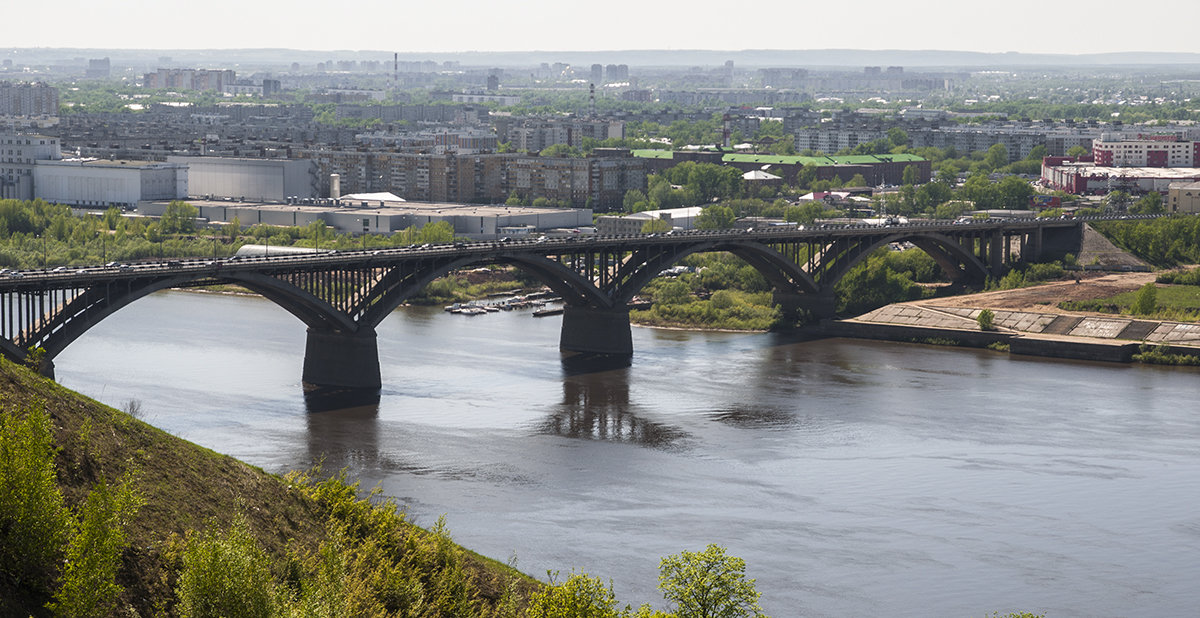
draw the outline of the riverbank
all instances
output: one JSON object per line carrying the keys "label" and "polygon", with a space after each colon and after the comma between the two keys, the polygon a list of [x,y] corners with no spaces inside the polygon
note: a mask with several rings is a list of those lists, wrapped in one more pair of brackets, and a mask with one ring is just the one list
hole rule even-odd
{"label": "riverbank", "polygon": [[[851,319],[833,321],[819,325],[818,330],[826,336],[952,344],[973,347],[1007,348],[1011,354],[1113,362],[1131,362],[1144,345],[1169,346],[1171,353],[1188,357],[1200,357],[1200,325],[1183,322],[1137,318],[1129,316],[1063,310],[1058,303],[1067,300],[1089,300],[1108,297],[1138,288],[1155,278],[1150,273],[1117,273],[1101,275],[1075,281],[1049,283],[1031,287],[892,304]],[[994,314],[994,329],[984,331],[978,326],[978,316],[985,308]]]}
{"label": "riverbank", "polygon": [[[184,554],[212,539],[240,538],[241,550],[254,555],[267,575],[241,589],[278,605],[281,613],[300,613],[327,601],[341,607],[386,606],[394,610],[420,602],[457,615],[491,615],[504,603],[522,606],[542,584],[508,566],[457,546],[440,523],[427,531],[407,520],[394,502],[358,496],[358,486],[337,475],[331,481],[294,475],[283,478],[171,435],[138,419],[143,406],[132,401],[124,413],[78,394],[9,361],[0,359],[0,449],[21,466],[37,458],[52,482],[32,485],[29,474],[5,476],[12,483],[0,504],[0,547],[40,547],[38,552],[1,553],[7,562],[0,580],[0,616],[50,616],[45,604],[53,598],[86,608],[77,615],[186,615],[189,604],[222,587],[220,581],[208,592],[191,592],[183,582],[196,568]],[[109,524],[111,536],[96,542],[76,569],[63,569],[75,550],[63,540],[73,534],[76,516],[80,530],[87,534],[94,495],[106,496],[104,486],[116,495],[128,489],[131,505]],[[23,505],[37,505],[43,522],[34,526],[20,516]],[[70,592],[81,579],[96,590]],[[412,596],[398,599],[394,590],[401,585]],[[330,571],[327,560],[345,561]],[[242,571],[237,582],[251,577]],[[287,578],[271,577],[287,571]]]}

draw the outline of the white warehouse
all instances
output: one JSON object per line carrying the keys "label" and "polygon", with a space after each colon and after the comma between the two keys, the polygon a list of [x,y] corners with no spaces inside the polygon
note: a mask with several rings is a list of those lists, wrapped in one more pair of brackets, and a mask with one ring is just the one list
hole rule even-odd
{"label": "white warehouse", "polygon": [[319,184],[315,162],[311,160],[281,159],[257,159],[230,157],[168,156],[167,162],[185,164],[188,168],[188,192],[193,196],[232,198],[244,201],[277,202],[293,197],[306,198],[316,197]]}
{"label": "white warehouse", "polygon": [[74,159],[36,161],[33,170],[34,190],[35,196],[49,202],[81,207],[102,208],[113,206],[133,209],[141,200],[169,200],[186,198],[188,191],[188,169],[185,164],[139,161]]}

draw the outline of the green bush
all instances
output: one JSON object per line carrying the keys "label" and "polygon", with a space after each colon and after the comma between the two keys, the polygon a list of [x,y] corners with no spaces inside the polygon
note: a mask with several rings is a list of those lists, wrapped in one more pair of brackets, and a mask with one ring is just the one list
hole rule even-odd
{"label": "green bush", "polygon": [[1157,305],[1157,290],[1155,282],[1148,282],[1139,290],[1130,309],[1131,313],[1135,315],[1149,315],[1155,312]]}
{"label": "green bush", "polygon": [[183,556],[183,566],[177,590],[181,615],[185,618],[221,618],[235,616],[249,618],[271,618],[278,610],[277,599],[269,559],[250,532],[245,518],[238,514],[229,530],[222,534],[214,529],[189,537]]}
{"label": "green bush", "polygon": [[0,571],[11,577],[40,583],[45,588],[71,531],[70,516],[57,485],[54,462],[55,450],[50,417],[42,408],[34,408],[21,413],[11,410],[0,411]]}
{"label": "green bush", "polygon": [[50,607],[57,616],[91,616],[112,615],[123,588],[115,582],[121,562],[121,555],[128,545],[128,524],[144,501],[133,489],[131,478],[127,478],[115,488],[101,480],[90,493],[79,514],[75,534],[67,546],[65,566],[60,581],[60,586]]}
{"label": "green bush", "polygon": [[[554,583],[534,593],[531,598],[526,618],[620,618],[628,616],[628,607],[623,612],[618,606],[611,585],[606,586],[599,578],[583,574],[572,573],[568,579],[560,584]],[[548,573],[552,582],[556,577],[556,573]]]}

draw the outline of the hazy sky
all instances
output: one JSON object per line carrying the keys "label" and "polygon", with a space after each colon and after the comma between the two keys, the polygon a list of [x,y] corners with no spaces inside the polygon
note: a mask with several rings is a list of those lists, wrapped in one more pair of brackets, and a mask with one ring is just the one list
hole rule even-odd
{"label": "hazy sky", "polygon": [[415,2],[411,0],[278,1],[242,0],[7,0],[0,15],[7,26],[1,44],[7,47],[198,48],[284,48],[322,50],[378,50],[406,52],[659,49],[926,49],[1001,52],[1085,53],[1131,51],[1200,52],[1200,41],[1192,32],[1200,20],[1200,2],[1194,0],[1058,2],[1043,0],[950,1],[946,0],[805,0],[765,2],[650,0],[598,0],[592,3],[539,0],[459,0]]}

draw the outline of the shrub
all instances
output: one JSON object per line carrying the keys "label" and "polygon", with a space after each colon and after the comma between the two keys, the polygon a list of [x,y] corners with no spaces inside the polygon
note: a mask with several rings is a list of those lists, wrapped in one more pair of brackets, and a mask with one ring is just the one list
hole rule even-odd
{"label": "shrub", "polygon": [[183,567],[177,590],[179,597],[181,615],[187,618],[220,618],[230,616],[253,618],[268,618],[276,614],[277,606],[269,559],[250,533],[245,518],[239,514],[226,534],[211,529],[206,533],[189,538],[183,557]]}
{"label": "shrub", "polygon": [[1135,315],[1148,315],[1154,313],[1157,305],[1157,289],[1154,282],[1148,282],[1139,290],[1130,309],[1131,313]]}
{"label": "shrub", "polygon": [[55,453],[50,417],[43,409],[36,408],[22,414],[12,411],[0,412],[0,571],[23,580],[49,582],[49,566],[55,563],[70,533],[70,517],[56,483],[54,460]]}
{"label": "shrub", "polygon": [[[617,606],[617,601],[610,585],[606,586],[599,578],[583,574],[572,573],[568,579],[560,584],[553,584],[538,591],[532,596],[527,614],[527,618],[620,618],[628,615],[628,611],[621,611]],[[548,573],[552,583],[557,573]]]}
{"label": "shrub", "polygon": [[128,545],[127,526],[144,501],[133,489],[131,481],[128,477],[119,486],[111,487],[102,479],[89,495],[79,514],[76,532],[67,547],[65,567],[60,580],[60,587],[50,608],[59,616],[88,616],[111,615],[123,588],[115,581],[122,553]]}
{"label": "shrub", "polygon": [[995,329],[994,320],[994,313],[989,309],[984,308],[980,311],[977,317],[977,322],[980,329],[986,331],[990,331]]}

